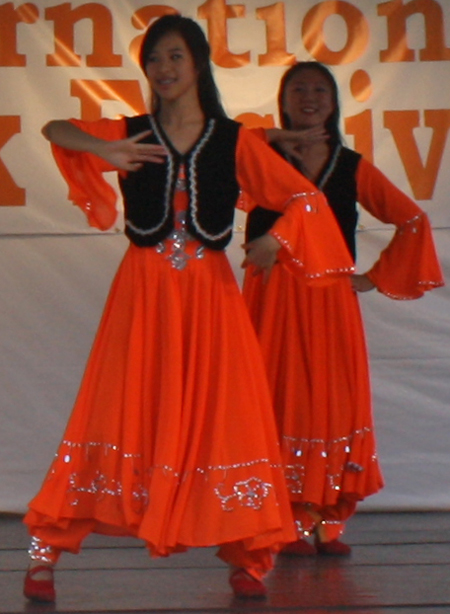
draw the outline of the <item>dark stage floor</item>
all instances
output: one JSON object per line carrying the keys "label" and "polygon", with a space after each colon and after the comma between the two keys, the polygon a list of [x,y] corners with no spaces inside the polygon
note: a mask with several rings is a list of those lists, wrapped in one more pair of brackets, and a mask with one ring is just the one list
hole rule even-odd
{"label": "dark stage floor", "polygon": [[28,536],[18,517],[0,516],[0,613],[84,613],[220,614],[224,613],[245,614],[351,612],[361,614],[450,614],[450,513],[359,513],[349,524],[345,539],[353,548],[352,557],[342,560],[320,557],[294,559],[279,557],[275,568],[266,581],[270,594],[265,602],[240,602],[233,599],[227,583],[227,569],[214,555],[214,550],[197,550],[160,560],[149,560],[144,548],[135,540],[92,536],[86,542],[82,553],[78,556],[64,555],[60,561],[56,574],[58,597],[55,605],[29,604],[22,596],[22,583],[27,561]]}

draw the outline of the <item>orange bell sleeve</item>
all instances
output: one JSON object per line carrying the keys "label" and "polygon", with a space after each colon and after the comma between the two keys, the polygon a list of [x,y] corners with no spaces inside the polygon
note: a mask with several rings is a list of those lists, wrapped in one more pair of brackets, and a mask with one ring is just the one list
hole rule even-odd
{"label": "orange bell sleeve", "polygon": [[[114,189],[103,177],[101,173],[118,170],[98,156],[89,153],[70,150],[51,143],[52,152],[59,169],[69,187],[68,199],[81,208],[86,215],[89,225],[102,230],[107,230],[113,226],[117,218],[117,195]],[[126,138],[126,126],[124,120],[113,120],[105,118],[91,123],[75,119],[68,120],[73,124],[88,133],[98,138],[109,140],[115,140]]]}
{"label": "orange bell sleeve", "polygon": [[344,275],[350,275],[353,271],[353,262],[333,213],[325,197],[314,185],[267,145],[255,132],[241,127],[237,151],[237,176],[244,194],[238,206],[248,212],[257,205],[277,211],[283,214],[275,223],[270,232],[283,246],[278,255],[278,260],[297,274],[303,275],[309,284],[322,285],[329,283],[335,278]]}
{"label": "orange bell sleeve", "polygon": [[413,201],[386,178],[382,172],[365,159],[361,159],[357,172],[358,202],[372,215],[382,222],[395,225],[396,231],[388,246],[382,251],[377,261],[366,274],[375,285],[380,292],[392,298],[402,300],[419,298],[427,291],[445,285],[437,256],[428,217]]}

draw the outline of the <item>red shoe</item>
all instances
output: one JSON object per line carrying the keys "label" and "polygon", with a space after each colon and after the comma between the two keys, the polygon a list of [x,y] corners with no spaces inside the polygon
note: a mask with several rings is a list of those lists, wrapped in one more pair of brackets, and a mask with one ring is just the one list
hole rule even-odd
{"label": "red shoe", "polygon": [[241,598],[263,598],[267,595],[267,590],[263,583],[249,574],[245,569],[237,569],[230,575],[229,582],[233,590],[236,597]]}
{"label": "red shoe", "polygon": [[338,556],[349,556],[351,553],[351,547],[344,543],[336,539],[326,542],[321,542],[318,540],[315,541],[316,550],[319,555]]}
{"label": "red shoe", "polygon": [[312,556],[317,554],[317,550],[314,546],[304,539],[300,539],[296,541],[288,544],[287,544],[281,549],[280,554],[295,557]]}
{"label": "red shoe", "polygon": [[[27,570],[25,578],[23,592],[25,597],[33,601],[42,602],[54,602],[56,598],[53,575],[53,568],[46,565],[40,565]],[[43,571],[50,571],[52,575],[50,580],[37,580],[33,579],[34,575]]]}

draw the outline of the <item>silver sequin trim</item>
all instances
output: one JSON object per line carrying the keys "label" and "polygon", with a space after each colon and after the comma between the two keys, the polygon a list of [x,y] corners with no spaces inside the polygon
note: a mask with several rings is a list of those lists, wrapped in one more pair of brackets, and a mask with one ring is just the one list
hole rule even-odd
{"label": "silver sequin trim", "polygon": [[239,481],[235,483],[230,494],[225,494],[220,491],[224,488],[222,483],[214,489],[215,494],[219,497],[223,511],[233,511],[235,502],[244,507],[249,507],[259,511],[262,507],[265,499],[269,494],[272,485],[256,477],[252,477],[244,481]]}
{"label": "silver sequin trim", "polygon": [[[333,440],[298,438],[286,436],[282,437],[283,450],[292,458],[292,462],[286,462],[284,469],[288,490],[294,494],[302,494],[306,469],[304,457],[307,452],[314,452],[323,458],[327,460],[327,471],[326,478],[331,489],[339,491],[341,487],[342,476],[345,471],[352,473],[361,473],[366,469],[360,464],[348,459],[352,449],[352,443],[355,437],[363,437],[372,432],[371,428],[367,427],[356,431],[350,435]],[[342,457],[343,461],[340,466],[331,471],[328,463],[335,457]],[[371,458],[371,462],[377,462],[377,456],[374,451]]]}
{"label": "silver sequin trim", "polygon": [[[284,205],[285,207],[294,200],[302,198],[306,201],[304,205],[305,209],[308,213],[319,213],[319,206],[314,201],[314,197],[322,193],[318,191],[313,192],[301,192],[293,194]],[[331,274],[350,274],[355,272],[355,267],[351,265],[351,267],[327,269],[318,273],[310,274],[305,275],[310,279],[316,279]],[[280,243],[284,247],[292,254],[293,250],[292,245],[275,231],[271,233]],[[301,267],[305,266],[303,262],[296,258],[292,258],[292,262]],[[325,199],[323,203],[328,206],[328,205]]]}
{"label": "silver sequin trim", "polygon": [[[422,211],[396,228],[396,234],[401,235],[407,232],[417,234],[419,227],[417,223],[418,222],[422,221],[426,214]],[[398,295],[380,288],[379,290],[386,296],[395,300],[409,300],[417,298],[416,294],[410,296]],[[422,280],[417,282],[417,287],[423,286],[440,288],[444,285],[442,281],[430,280]]]}
{"label": "silver sequin trim", "polygon": [[[191,471],[177,472],[173,467],[166,465],[154,465],[143,470],[144,474],[149,475],[158,470],[176,479],[180,483],[193,473],[204,477],[207,481],[211,479],[211,472],[221,472],[220,484],[214,487],[214,493],[219,498],[222,508],[226,511],[232,511],[238,505],[259,510],[270,493],[273,485],[254,476],[246,480],[237,481],[231,488],[231,492],[224,492],[224,480],[230,471],[250,468],[265,465],[273,469],[282,470],[281,464],[270,463],[268,459],[257,459],[251,461],[226,465],[212,465],[204,467],[197,467]],[[80,473],[72,472],[69,476],[68,496],[71,506],[78,506],[80,495],[87,494],[100,501],[106,497],[120,497],[124,496],[122,484],[118,480],[111,479],[103,473],[98,471],[90,482],[82,483]],[[105,456],[111,453],[119,453],[123,459],[135,460],[142,458],[142,454],[134,454],[122,452],[118,446],[99,442],[78,443],[64,440],[63,445],[72,449],[83,450],[87,459],[91,448],[100,448]],[[131,492],[133,508],[137,513],[141,513],[147,506],[149,501],[149,494],[141,479],[137,477]],[[71,454],[65,453],[57,456],[65,464],[70,463],[74,460]],[[57,472],[54,465],[49,475],[49,480]],[[135,469],[136,476],[140,476],[141,472]]]}
{"label": "silver sequin trim", "polygon": [[311,536],[314,532],[314,522],[311,518],[311,528],[308,528],[304,527],[304,526],[300,520],[295,520],[295,526],[297,534],[300,537],[307,537]]}
{"label": "silver sequin trim", "polygon": [[[100,442],[86,442],[80,443],[67,440],[63,440],[61,445],[74,449],[83,449],[88,459],[91,448],[101,448],[105,456],[111,452],[118,452],[123,459],[142,459],[142,454],[123,453],[118,445]],[[280,464],[270,463],[268,459],[264,458],[245,462],[226,465],[210,465],[203,468],[198,467],[192,470],[194,472],[202,474],[206,474],[213,471],[227,471],[236,469],[252,467],[256,465],[263,464],[268,465],[272,468],[281,468]],[[154,465],[148,470],[159,469],[171,472],[177,477],[184,477],[191,473],[191,471],[183,473],[176,472],[172,467],[165,465]],[[56,459],[60,457],[59,452],[55,455]],[[68,454],[61,456],[62,460]]]}
{"label": "silver sequin trim", "polygon": [[[186,252],[186,247],[189,241],[193,241],[193,237],[187,232],[186,225],[186,213],[182,211],[177,214],[177,220],[180,227],[171,232],[171,233],[164,243],[160,244],[168,247],[171,252],[166,258],[171,262],[172,267],[180,271],[186,268],[189,260],[193,258],[202,259],[205,255],[205,250],[204,246],[198,246],[193,256]],[[165,253],[166,249],[159,248],[158,253]]]}
{"label": "silver sequin trim", "polygon": [[[304,275],[310,279],[315,279],[331,274],[350,274],[355,272],[355,267],[351,266],[352,267],[336,268],[332,269],[328,268],[318,273],[311,274],[311,273]],[[271,231],[272,236],[273,236],[278,240],[280,244],[284,247],[292,254],[293,250],[292,245],[275,231]],[[292,257],[290,261],[300,267],[305,267],[304,262],[296,258]]]}
{"label": "silver sequin trim", "polygon": [[[173,155],[167,150],[167,155],[168,167],[166,184],[165,188],[164,205],[164,214],[162,219],[159,224],[149,229],[145,229],[139,228],[134,225],[128,220],[125,221],[126,226],[130,228],[133,232],[142,236],[153,234],[163,227],[168,217],[170,211],[171,189],[174,179],[174,162]],[[150,115],[148,116],[150,125],[160,144],[164,145],[164,141],[162,137],[157,124]]]}
{"label": "silver sequin trim", "polygon": [[[408,296],[402,295],[400,296],[390,292],[380,289],[382,294],[392,299],[400,301],[405,300],[411,300],[417,298],[417,295]],[[430,287],[428,286],[433,286],[437,288],[444,286],[443,282],[429,281],[422,281],[418,282],[418,286],[424,285]]]}
{"label": "silver sequin trim", "polygon": [[198,194],[197,183],[196,164],[197,158],[205,144],[206,144],[215,128],[216,121],[212,119],[208,122],[208,127],[203,137],[194,150],[187,169],[190,181],[191,191],[191,196],[190,205],[192,218],[192,222],[197,231],[203,236],[211,240],[216,240],[224,237],[232,231],[233,227],[233,223],[223,231],[217,234],[213,235],[205,231],[198,222],[197,217],[197,208]]}
{"label": "silver sequin trim", "polygon": [[317,187],[322,191],[330,176],[333,173],[342,148],[342,144],[338,144],[327,169],[321,180],[319,182]]}
{"label": "silver sequin trim", "polygon": [[30,558],[34,561],[40,561],[46,563],[52,564],[54,561],[54,549],[48,545],[44,545],[44,542],[39,538],[32,535],[30,545],[28,551]]}

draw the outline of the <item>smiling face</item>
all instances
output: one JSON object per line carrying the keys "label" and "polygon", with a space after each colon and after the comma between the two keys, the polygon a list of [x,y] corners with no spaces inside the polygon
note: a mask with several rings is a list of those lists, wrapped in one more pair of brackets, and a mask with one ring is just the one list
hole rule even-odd
{"label": "smiling face", "polygon": [[173,102],[183,99],[198,100],[198,73],[192,55],[183,38],[177,32],[170,32],[160,38],[149,54],[145,66],[145,71],[153,92],[158,97],[160,101]]}
{"label": "smiling face", "polygon": [[335,96],[333,88],[328,79],[318,70],[308,67],[299,71],[290,78],[285,87],[283,97],[283,113],[288,116],[291,129],[301,129],[319,126],[325,126],[325,124],[335,109]]}

